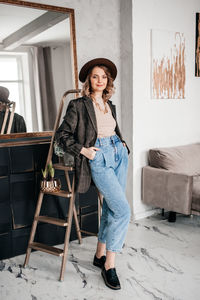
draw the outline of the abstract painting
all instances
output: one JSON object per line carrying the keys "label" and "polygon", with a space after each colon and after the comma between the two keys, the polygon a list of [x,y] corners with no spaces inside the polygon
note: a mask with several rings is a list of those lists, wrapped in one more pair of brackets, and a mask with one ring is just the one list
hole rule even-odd
{"label": "abstract painting", "polygon": [[161,30],[151,30],[152,54],[152,80],[151,78],[152,86],[152,99],[181,99],[185,98],[185,77],[186,79],[185,70],[185,41],[184,34],[179,32],[172,32]]}
{"label": "abstract painting", "polygon": [[195,56],[195,76],[200,77],[200,13],[196,13],[196,39]]}

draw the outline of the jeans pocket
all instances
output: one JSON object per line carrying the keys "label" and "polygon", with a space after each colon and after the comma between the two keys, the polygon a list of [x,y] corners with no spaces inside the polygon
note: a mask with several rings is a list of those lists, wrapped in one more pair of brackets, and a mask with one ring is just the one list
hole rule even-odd
{"label": "jeans pocket", "polygon": [[98,158],[102,156],[100,155],[101,153],[100,149],[99,151],[96,151],[96,153],[93,159],[88,161],[91,162],[89,163],[95,162],[95,161],[100,159]]}

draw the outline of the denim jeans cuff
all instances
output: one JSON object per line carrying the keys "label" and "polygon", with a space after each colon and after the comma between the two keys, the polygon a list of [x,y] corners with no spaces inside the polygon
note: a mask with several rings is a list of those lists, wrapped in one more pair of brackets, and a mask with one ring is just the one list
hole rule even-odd
{"label": "denim jeans cuff", "polygon": [[98,241],[101,243],[106,244],[106,240],[101,240],[103,239],[98,238]]}
{"label": "denim jeans cuff", "polygon": [[106,248],[106,251],[115,252],[116,252],[116,253],[121,251],[123,249],[117,249],[119,250],[114,249],[110,249]]}

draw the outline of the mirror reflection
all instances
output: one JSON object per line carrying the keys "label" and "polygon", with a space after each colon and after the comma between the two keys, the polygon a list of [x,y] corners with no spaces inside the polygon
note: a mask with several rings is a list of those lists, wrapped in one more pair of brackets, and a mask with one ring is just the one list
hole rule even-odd
{"label": "mirror reflection", "polygon": [[[32,8],[12,5],[0,4],[0,86],[9,90],[8,100],[10,100],[9,115],[16,114],[22,117],[25,121],[25,127],[28,132],[43,131],[52,130],[56,116],[58,105],[63,94],[67,90],[73,87],[70,39],[70,29],[69,14],[55,11],[48,11]],[[2,127],[8,104],[4,105],[4,100],[1,96],[0,115],[0,126]],[[6,126],[8,127],[9,117]]]}

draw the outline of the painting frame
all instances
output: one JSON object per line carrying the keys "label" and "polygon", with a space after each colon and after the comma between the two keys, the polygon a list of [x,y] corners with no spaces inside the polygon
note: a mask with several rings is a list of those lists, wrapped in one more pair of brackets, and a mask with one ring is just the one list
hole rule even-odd
{"label": "painting frame", "polygon": [[200,77],[200,13],[196,13],[196,36],[195,43],[196,41],[195,46],[195,75],[196,77]]}

